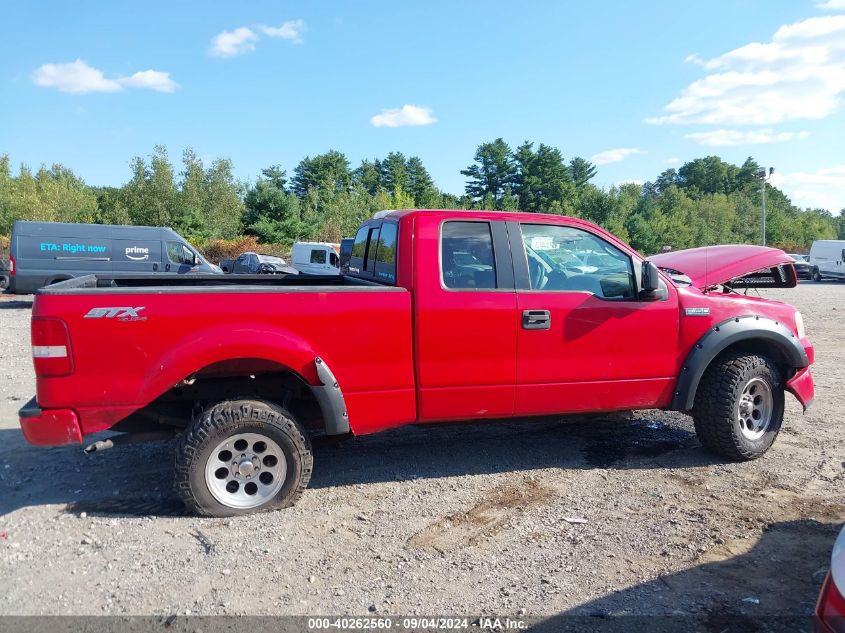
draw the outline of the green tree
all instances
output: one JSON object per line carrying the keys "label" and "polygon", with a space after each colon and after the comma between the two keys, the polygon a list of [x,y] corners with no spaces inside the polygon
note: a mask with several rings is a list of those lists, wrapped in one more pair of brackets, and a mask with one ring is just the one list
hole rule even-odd
{"label": "green tree", "polygon": [[297,166],[294,171],[294,176],[291,183],[293,192],[300,197],[304,197],[310,188],[331,188],[337,191],[348,191],[352,184],[352,173],[349,166],[349,162],[345,155],[335,150],[311,158],[306,156]]}
{"label": "green tree", "polygon": [[569,170],[559,150],[541,143],[535,152],[532,144],[526,141],[518,149],[515,155],[517,171],[514,181],[513,193],[518,197],[520,210],[532,212],[564,213],[572,209],[575,199],[575,186]]}
{"label": "green tree", "polygon": [[476,151],[473,164],[460,172],[468,178],[465,188],[467,195],[476,200],[482,201],[487,194],[492,199],[494,208],[505,193],[505,187],[513,184],[517,171],[512,151],[502,138],[498,138],[493,142],[481,144]]}
{"label": "green tree", "polygon": [[431,177],[420,158],[416,156],[411,156],[406,163],[406,168],[408,180],[408,187],[407,192],[413,199],[415,207],[430,208],[438,206],[440,197]]}
{"label": "green tree", "polygon": [[569,171],[573,182],[578,189],[582,188],[596,175],[597,169],[595,165],[581,157],[573,157],[569,163]]}
{"label": "green tree", "polygon": [[204,211],[206,221],[205,235],[212,238],[223,238],[230,239],[235,237],[241,233],[244,210],[244,204],[241,198],[232,173],[232,164],[229,159],[219,158],[213,161],[207,172],[207,186],[206,203]]}
{"label": "green tree", "polygon": [[256,235],[264,241],[276,243],[291,243],[305,232],[300,213],[300,200],[296,195],[285,190],[286,173],[277,165],[262,170],[262,175],[253,186],[249,187],[244,200],[245,206],[244,222],[247,232]]}

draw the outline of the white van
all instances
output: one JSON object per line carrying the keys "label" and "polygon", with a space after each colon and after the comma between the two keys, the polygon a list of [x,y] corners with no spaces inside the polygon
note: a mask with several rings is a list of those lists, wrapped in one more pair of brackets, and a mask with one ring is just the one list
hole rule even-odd
{"label": "white van", "polygon": [[845,279],[845,240],[815,240],[811,247],[809,257],[812,278],[817,281],[824,279]]}
{"label": "white van", "polygon": [[292,253],[292,266],[301,273],[317,275],[340,275],[338,252],[333,244],[321,242],[298,242],[293,244]]}

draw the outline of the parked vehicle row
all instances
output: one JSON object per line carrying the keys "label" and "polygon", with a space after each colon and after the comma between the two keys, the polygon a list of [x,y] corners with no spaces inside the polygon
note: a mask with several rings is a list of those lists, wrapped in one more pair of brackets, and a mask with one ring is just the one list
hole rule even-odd
{"label": "parked vehicle row", "polygon": [[220,266],[224,273],[243,274],[276,274],[283,273],[288,274],[337,275],[340,271],[339,256],[333,244],[321,242],[296,242],[293,246],[291,256],[293,264],[289,265],[281,257],[250,252],[243,253],[234,259],[225,259],[220,262]]}
{"label": "parked vehicle row", "polygon": [[[291,506],[303,492],[313,469],[310,437],[361,435],[409,424],[657,408],[691,413],[701,443],[730,461],[756,459],[772,446],[783,422],[785,392],[791,392],[805,408],[813,401],[813,351],[799,312],[787,304],[741,293],[747,288],[796,286],[794,263],[782,250],[757,246],[720,246],[667,253],[647,259],[595,224],[563,216],[501,212],[409,210],[389,213],[363,223],[351,244],[347,274],[335,276],[192,276],[188,279],[122,278],[107,272],[42,288],[35,298],[31,325],[37,395],[20,410],[20,424],[29,443],[46,445],[82,442],[85,436],[108,429],[125,433],[109,439],[109,446],[155,436],[178,437],[174,486],[188,508],[196,514],[220,516]],[[88,451],[107,447],[95,442]]]}

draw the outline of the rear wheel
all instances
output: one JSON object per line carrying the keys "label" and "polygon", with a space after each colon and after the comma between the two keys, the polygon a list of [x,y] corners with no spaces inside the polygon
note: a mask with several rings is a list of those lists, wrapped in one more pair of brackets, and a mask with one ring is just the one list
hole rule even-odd
{"label": "rear wheel", "polygon": [[744,461],[759,458],[769,449],[776,439],[782,423],[784,410],[784,395],[783,380],[776,366],[766,357],[751,354],[729,353],[715,360],[706,370],[698,388],[692,413],[694,419],[696,432],[703,445],[710,450],[731,460]]}
{"label": "rear wheel", "polygon": [[276,404],[259,400],[235,400],[219,403],[207,409],[182,436],[176,451],[175,489],[191,513],[220,517],[288,507],[298,500],[310,480],[313,459],[309,440],[302,428],[286,410]]}

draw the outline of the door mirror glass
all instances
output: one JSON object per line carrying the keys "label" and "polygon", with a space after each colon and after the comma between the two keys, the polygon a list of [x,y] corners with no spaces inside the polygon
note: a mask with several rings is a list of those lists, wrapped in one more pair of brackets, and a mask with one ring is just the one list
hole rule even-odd
{"label": "door mirror glass", "polygon": [[659,271],[657,267],[654,263],[647,261],[642,263],[641,284],[641,291],[645,293],[652,293],[659,290]]}

